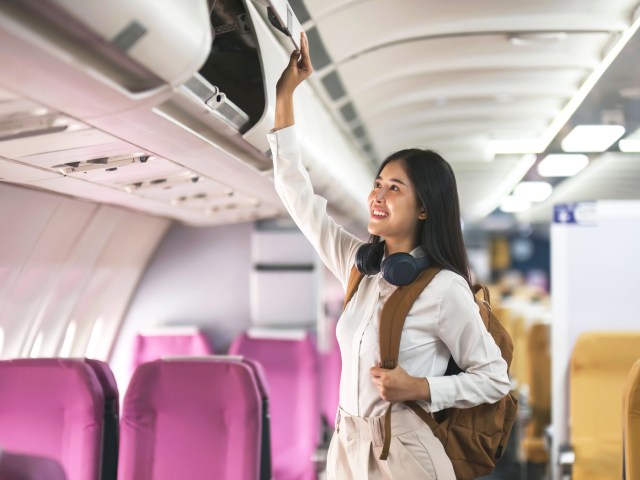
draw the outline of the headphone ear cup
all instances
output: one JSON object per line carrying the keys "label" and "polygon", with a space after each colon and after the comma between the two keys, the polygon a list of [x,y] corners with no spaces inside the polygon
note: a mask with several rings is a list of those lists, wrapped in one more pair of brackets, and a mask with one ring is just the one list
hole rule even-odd
{"label": "headphone ear cup", "polygon": [[414,257],[408,253],[401,252],[392,255],[383,261],[382,268],[383,276],[388,283],[398,286],[407,285],[415,281],[419,274],[431,265],[432,262],[429,256],[418,258]]}
{"label": "headphone ear cup", "polygon": [[378,243],[368,243],[360,246],[356,254],[356,259],[355,261],[357,270],[364,275],[375,275],[380,272],[381,263],[384,252],[384,245],[383,241]]}

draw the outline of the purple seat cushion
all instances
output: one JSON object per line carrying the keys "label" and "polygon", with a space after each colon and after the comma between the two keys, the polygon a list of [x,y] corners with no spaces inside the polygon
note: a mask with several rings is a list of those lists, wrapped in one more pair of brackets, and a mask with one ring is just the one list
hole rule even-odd
{"label": "purple seat cushion", "polygon": [[261,398],[253,372],[247,365],[237,361],[219,361],[211,359],[179,359],[146,363],[140,366],[134,374],[125,396],[121,426],[121,438],[118,480],[136,480],[147,478],[162,480],[185,478],[192,480],[208,479],[251,480],[258,478],[260,454],[261,422]]}
{"label": "purple seat cushion", "polygon": [[0,451],[0,480],[67,480],[62,467],[55,460],[48,458],[10,452],[4,451]]}
{"label": "purple seat cushion", "polygon": [[104,403],[102,389],[91,367],[82,360],[64,359],[20,359],[0,362],[0,424],[0,445],[9,450],[52,458],[61,464],[69,480],[98,480],[100,473]]}
{"label": "purple seat cushion", "polygon": [[301,340],[291,340],[264,338],[252,338],[245,334],[236,338],[230,347],[229,354],[238,354],[257,361],[263,366],[270,389],[270,406],[272,449],[272,461],[275,480],[295,480],[315,478],[314,467],[311,459],[319,441],[319,426],[320,412],[318,394],[318,363],[315,345],[308,336]]}
{"label": "purple seat cushion", "polygon": [[135,339],[132,371],[140,365],[144,363],[160,359],[169,356],[203,356],[213,354],[213,350],[206,338],[200,331],[196,333],[184,335],[137,335]]}

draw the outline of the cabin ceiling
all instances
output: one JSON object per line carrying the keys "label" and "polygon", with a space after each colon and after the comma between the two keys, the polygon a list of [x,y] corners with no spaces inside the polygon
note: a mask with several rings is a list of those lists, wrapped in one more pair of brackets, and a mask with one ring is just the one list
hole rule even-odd
{"label": "cabin ceiling", "polygon": [[[497,207],[521,180],[541,180],[535,168],[546,153],[561,151],[559,141],[573,125],[622,121],[630,134],[640,127],[640,67],[639,0],[556,0],[520,1],[499,0],[442,2],[438,0],[289,0],[308,36],[315,70],[310,82],[339,125],[366,154],[372,172],[389,153],[409,146],[436,149],[450,162],[457,176],[464,225],[479,229],[496,224]],[[273,190],[268,171],[249,167],[257,153],[221,120],[212,119],[220,133],[213,142],[205,136],[198,120],[203,113],[181,98],[181,88],[157,90],[153,102],[133,108],[134,101],[118,95],[90,75],[71,69],[64,58],[48,54],[47,46],[35,37],[23,43],[20,30],[0,17],[0,59],[5,66],[0,89],[0,180],[127,207],[201,226],[281,216],[283,209]],[[550,223],[554,203],[617,198],[640,198],[638,154],[621,153],[616,144],[603,154],[589,154],[589,166],[573,178],[545,179],[555,187],[551,197],[516,217],[523,222]],[[330,198],[330,207],[340,214],[340,196]],[[177,128],[176,118],[194,120]],[[343,207],[344,221],[355,221]],[[66,111],[71,98],[74,108]],[[260,153],[258,161],[269,161]]]}
{"label": "cabin ceiling", "polygon": [[[631,31],[637,28],[638,0],[544,0],[520,2],[501,0],[443,2],[436,0],[405,0],[396,3],[385,0],[299,0],[290,2],[307,31],[316,74],[311,78],[339,120],[368,154],[374,166],[393,151],[412,146],[437,150],[451,163],[457,177],[464,220],[480,225],[523,178],[530,179],[536,163],[555,146],[554,141],[575,112],[570,101],[586,90],[585,84],[593,79],[608,53]],[[602,124],[601,108],[625,108],[620,90],[640,92],[640,79],[635,68],[619,71],[615,80],[597,84],[600,91],[610,90],[608,105],[601,102],[587,121]],[[522,217],[524,221],[550,222],[555,193],[542,208]],[[580,198],[600,199],[612,189],[585,187]],[[623,188],[625,198],[640,198],[640,188]],[[561,201],[572,200],[565,192]],[[556,188],[562,182],[553,179]]]}

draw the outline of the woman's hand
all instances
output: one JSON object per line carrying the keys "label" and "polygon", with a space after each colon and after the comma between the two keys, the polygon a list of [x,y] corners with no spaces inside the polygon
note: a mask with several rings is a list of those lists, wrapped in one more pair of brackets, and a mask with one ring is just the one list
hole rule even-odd
{"label": "woman's hand", "polygon": [[313,70],[310,58],[307,38],[305,33],[301,32],[300,44],[301,50],[294,50],[291,55],[289,63],[277,83],[276,88],[277,95],[293,94],[298,85],[308,78],[312,74]]}
{"label": "woman's hand", "polygon": [[293,103],[293,93],[297,86],[310,76],[313,71],[309,54],[307,38],[303,31],[300,38],[301,51],[293,51],[288,65],[282,74],[276,85],[276,101],[274,125],[274,131],[294,125],[295,121]]}
{"label": "woman's hand", "polygon": [[391,402],[400,402],[412,400],[423,400],[430,401],[431,399],[429,384],[426,378],[409,376],[399,365],[391,370],[381,368],[379,363],[370,370],[372,381],[377,388],[382,399]]}

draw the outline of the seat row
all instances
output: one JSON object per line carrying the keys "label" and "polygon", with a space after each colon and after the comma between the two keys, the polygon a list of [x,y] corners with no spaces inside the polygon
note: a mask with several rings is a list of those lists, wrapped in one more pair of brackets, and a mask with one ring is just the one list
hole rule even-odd
{"label": "seat row", "polygon": [[[34,465],[40,456],[50,469],[50,460],[55,460],[70,480],[114,479],[129,480],[148,478],[156,480],[187,478],[310,480],[316,477],[311,458],[319,439],[319,420],[312,412],[318,412],[317,375],[318,363],[314,345],[309,337],[296,340],[256,339],[243,335],[235,340],[228,356],[176,357],[144,363],[137,368],[128,387],[119,422],[118,393],[114,378],[106,363],[82,359],[19,359],[0,362],[0,391],[12,393],[0,395],[0,448],[5,451],[0,466],[8,472],[11,464]],[[0,469],[0,478],[14,479]],[[32,478],[57,478],[52,475]]]}

